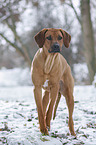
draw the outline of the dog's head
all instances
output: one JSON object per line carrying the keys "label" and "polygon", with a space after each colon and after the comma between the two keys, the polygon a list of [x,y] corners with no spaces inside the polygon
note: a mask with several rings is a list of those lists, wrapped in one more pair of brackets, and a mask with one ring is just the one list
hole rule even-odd
{"label": "dog's head", "polygon": [[63,44],[68,48],[71,40],[71,36],[65,31],[62,29],[47,28],[47,29],[45,28],[43,29],[35,35],[35,40],[40,48],[41,48],[43,47],[47,49],[49,53],[57,53],[61,51]]}

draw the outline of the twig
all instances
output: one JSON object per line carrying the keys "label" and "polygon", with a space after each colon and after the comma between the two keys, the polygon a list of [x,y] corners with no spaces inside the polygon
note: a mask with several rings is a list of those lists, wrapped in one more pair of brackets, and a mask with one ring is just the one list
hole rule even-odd
{"label": "twig", "polygon": [[66,5],[70,6],[73,10],[76,16],[76,17],[80,24],[81,24],[81,21],[75,8],[73,4],[72,0],[68,0],[71,2],[69,3],[65,2]]}

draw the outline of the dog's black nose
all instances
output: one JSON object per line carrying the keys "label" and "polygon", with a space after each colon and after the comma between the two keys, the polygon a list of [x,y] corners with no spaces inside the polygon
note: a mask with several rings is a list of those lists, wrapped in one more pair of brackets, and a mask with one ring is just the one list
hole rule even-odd
{"label": "dog's black nose", "polygon": [[59,53],[60,51],[60,46],[57,42],[53,44],[50,50],[47,51],[50,53]]}
{"label": "dog's black nose", "polygon": [[60,52],[60,45],[58,43],[54,43],[52,47],[52,51],[55,53]]}
{"label": "dog's black nose", "polygon": [[55,43],[53,46],[54,49],[59,49],[60,47],[58,43]]}

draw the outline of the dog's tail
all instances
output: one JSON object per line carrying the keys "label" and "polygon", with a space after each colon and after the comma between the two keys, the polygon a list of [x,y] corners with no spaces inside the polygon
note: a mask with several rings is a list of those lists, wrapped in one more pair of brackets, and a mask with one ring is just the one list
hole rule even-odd
{"label": "dog's tail", "polygon": [[55,105],[54,109],[53,120],[55,119],[56,115],[56,111],[58,107],[59,101],[60,103],[61,93],[59,91],[58,95]]}

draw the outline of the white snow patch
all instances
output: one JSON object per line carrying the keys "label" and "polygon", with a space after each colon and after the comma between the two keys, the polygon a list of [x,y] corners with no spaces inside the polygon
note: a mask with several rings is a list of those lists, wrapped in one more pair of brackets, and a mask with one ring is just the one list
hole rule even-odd
{"label": "white snow patch", "polygon": [[74,74],[76,81],[80,83],[84,81],[82,80],[86,80],[88,77],[88,69],[86,63],[80,64],[79,62],[78,64],[74,64],[74,69],[73,67],[74,73]]}
{"label": "white snow patch", "polygon": [[18,68],[10,69],[2,68],[0,71],[0,87],[6,87],[10,86],[8,87],[12,86],[10,87],[21,85],[29,85],[27,84],[32,85],[31,78],[31,74],[29,68],[25,68],[25,69]]}
{"label": "white snow patch", "polygon": [[96,73],[94,77],[93,85],[96,87]]}

